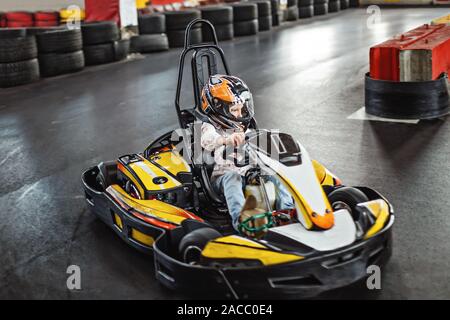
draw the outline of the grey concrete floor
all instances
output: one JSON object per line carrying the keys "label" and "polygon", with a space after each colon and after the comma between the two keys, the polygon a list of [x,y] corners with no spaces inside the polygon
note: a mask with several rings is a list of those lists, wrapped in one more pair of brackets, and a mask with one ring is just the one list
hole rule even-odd
{"label": "grey concrete floor", "polygon": [[[109,229],[86,210],[79,176],[85,168],[130,152],[142,151],[153,138],[178,126],[173,104],[179,49],[164,53],[149,55],[141,60],[91,68],[74,75],[45,80],[24,87],[0,90],[0,298],[67,299],[166,299],[187,297],[163,288],[155,281],[152,258],[143,255],[128,247]],[[364,99],[363,76],[368,69],[369,47],[403,31],[408,30],[449,12],[444,8],[381,9],[381,11],[381,23],[369,30],[366,25],[367,16],[365,9],[352,9],[283,26],[274,31],[221,43],[233,73],[243,78],[253,90],[260,127],[278,128],[291,133],[307,147],[311,155],[322,162],[350,185],[368,185],[385,194],[395,206],[397,218],[394,233],[394,254],[389,264],[383,270],[382,290],[369,292],[361,283],[325,294],[322,298],[358,298],[391,299],[416,298],[450,298],[450,193],[449,189],[450,129],[449,120],[426,121],[416,125],[348,120],[349,115],[362,107]],[[66,268],[72,264],[80,266],[82,274],[82,290],[72,292],[66,289]]]}

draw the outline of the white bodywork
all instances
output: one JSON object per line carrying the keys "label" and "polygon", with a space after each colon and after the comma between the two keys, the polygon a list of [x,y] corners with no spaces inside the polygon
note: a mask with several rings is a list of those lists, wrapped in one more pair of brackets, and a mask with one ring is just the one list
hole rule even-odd
{"label": "white bodywork", "polygon": [[330,230],[316,231],[310,231],[304,228],[301,224],[297,223],[271,228],[269,232],[274,232],[290,238],[318,251],[329,251],[344,247],[353,243],[356,239],[356,227],[352,217],[347,210],[343,209],[335,212],[335,224]]}
{"label": "white bodywork", "polygon": [[[313,211],[320,215],[324,215],[328,206],[323,195],[323,191],[308,153],[304,147],[299,143],[297,142],[301,151],[302,164],[294,166],[287,166],[268,156],[261,152],[258,152],[258,156],[262,163],[283,177],[285,177],[293,185]],[[305,225],[302,214],[298,214],[298,219]],[[298,207],[297,208],[297,212],[301,212]]]}

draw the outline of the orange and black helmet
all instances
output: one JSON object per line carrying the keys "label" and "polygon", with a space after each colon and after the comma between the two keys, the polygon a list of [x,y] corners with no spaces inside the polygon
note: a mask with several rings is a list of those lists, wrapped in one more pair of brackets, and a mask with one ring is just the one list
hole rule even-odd
{"label": "orange and black helmet", "polygon": [[[202,102],[200,111],[208,116],[214,122],[226,128],[232,129],[245,127],[246,128],[254,116],[253,98],[247,85],[240,79],[236,77],[225,75],[214,75],[209,78],[202,91]],[[230,110],[237,105],[242,106],[240,110],[240,116],[236,117]]]}

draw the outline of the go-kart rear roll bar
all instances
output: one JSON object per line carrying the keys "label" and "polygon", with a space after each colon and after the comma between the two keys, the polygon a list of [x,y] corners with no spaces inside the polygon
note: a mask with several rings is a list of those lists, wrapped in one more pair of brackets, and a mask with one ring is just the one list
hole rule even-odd
{"label": "go-kart rear roll bar", "polygon": [[[217,36],[213,25],[208,20],[202,19],[195,19],[188,24],[185,34],[184,49],[180,56],[178,77],[175,103],[177,114],[181,128],[187,128],[189,122],[186,118],[186,112],[181,111],[180,99],[183,76],[185,59],[186,55],[192,51],[194,51],[191,63],[193,87],[195,103],[194,108],[189,108],[193,110],[201,105],[201,93],[202,87],[200,84],[199,74],[203,75],[203,58],[205,57],[208,64],[208,77],[213,74],[217,74],[217,67],[216,58],[213,50],[217,51],[220,55],[226,74],[230,75],[229,69],[222,49],[218,45]],[[196,44],[191,44],[191,30],[195,24],[203,24],[207,26],[212,34],[213,44],[208,44],[204,43]]]}

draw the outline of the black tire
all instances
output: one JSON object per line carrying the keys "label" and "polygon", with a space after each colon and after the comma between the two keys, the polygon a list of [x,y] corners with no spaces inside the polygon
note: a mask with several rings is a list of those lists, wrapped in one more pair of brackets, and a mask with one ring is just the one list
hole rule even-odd
{"label": "black tire", "polygon": [[340,11],[340,1],[338,0],[331,0],[328,5],[329,12],[336,12]]}
{"label": "black tire", "polygon": [[39,53],[62,53],[73,52],[81,50],[83,46],[81,30],[77,29],[58,30],[40,33],[36,35],[37,42]]}
{"label": "black tire", "polygon": [[253,20],[249,21],[234,22],[234,32],[235,36],[241,36],[254,35],[258,33],[259,26],[257,18]]}
{"label": "black tire", "polygon": [[278,13],[279,9],[279,0],[270,0],[271,4],[271,12],[272,16]]}
{"label": "black tire", "polygon": [[168,39],[166,34],[149,34],[145,35],[136,36],[131,38],[131,51],[136,53],[150,53],[154,52],[165,51],[169,49],[169,44]]}
{"label": "black tire", "polygon": [[[169,43],[169,47],[172,48],[183,47],[184,45],[185,30],[167,30],[167,35]],[[198,44],[202,42],[202,29],[192,29],[190,34],[190,38],[189,40],[191,44]]]}
{"label": "black tire", "polygon": [[314,0],[298,0],[298,5],[299,9],[301,7],[308,7],[312,5],[314,5]]}
{"label": "black tire", "polygon": [[281,22],[279,18],[278,14],[273,14],[272,17],[272,26],[279,26]]}
{"label": "black tire", "polygon": [[85,63],[87,66],[96,65],[114,62],[115,58],[114,42],[110,43],[101,44],[86,46],[83,49],[85,59]]}
{"label": "black tire", "polygon": [[257,5],[255,3],[243,2],[241,3],[232,3],[231,5],[233,9],[233,19],[234,23],[239,22],[245,22],[257,19],[258,17]]}
{"label": "black tire", "polygon": [[126,39],[128,40],[120,40],[115,42],[114,45],[114,60],[116,61],[120,61],[126,59],[130,51],[130,40]]}
{"label": "black tire", "polygon": [[328,196],[329,201],[333,208],[333,209],[337,209],[344,208],[348,209],[354,218],[355,218],[359,215],[355,209],[357,204],[369,201],[368,197],[364,193],[358,189],[351,187],[341,187],[331,192]]}
{"label": "black tire", "polygon": [[314,16],[314,6],[312,5],[304,7],[299,7],[299,18],[309,18]]}
{"label": "black tire", "polygon": [[260,17],[258,21],[259,32],[260,31],[266,31],[271,29],[273,21],[272,20],[272,16],[268,16],[264,17]]}
{"label": "black tire", "polygon": [[185,235],[181,240],[179,244],[179,253],[183,262],[190,264],[194,264],[200,262],[201,252],[209,241],[213,240],[222,236],[217,230],[207,227],[203,228],[197,229]]}
{"label": "black tire", "polygon": [[85,60],[82,50],[74,52],[68,53],[55,53],[45,54],[39,55],[39,64],[40,68],[41,76],[46,77],[50,77],[79,71],[83,69],[85,65]]}
{"label": "black tire", "polygon": [[[229,40],[233,39],[234,37],[234,28],[232,23],[228,24],[215,26],[216,35],[218,40],[218,41]],[[204,26],[202,29],[202,40],[205,42],[209,42],[213,41],[211,32],[210,31],[208,27]]]}
{"label": "black tire", "polygon": [[26,35],[29,36],[35,36],[42,33],[47,32],[49,32],[59,30],[65,30],[65,28],[61,26],[56,26],[58,27],[34,27],[26,28]]}
{"label": "black tire", "polygon": [[34,59],[37,57],[37,47],[36,42],[34,37],[21,37],[19,38],[5,38],[0,41],[0,63],[4,63],[22,61]]}
{"label": "black tire", "polygon": [[233,8],[229,6],[207,6],[203,7],[200,7],[199,10],[200,10],[202,19],[204,19],[208,20],[214,25],[227,25],[233,22]]}
{"label": "black tire", "polygon": [[3,88],[21,85],[33,82],[39,80],[39,65],[37,59],[33,59],[31,60],[8,63],[0,63],[0,87]]}
{"label": "black tire", "polygon": [[99,44],[110,43],[119,40],[119,30],[116,23],[111,21],[102,21],[104,22],[86,23],[81,25],[82,37],[84,46],[87,46]]}
{"label": "black tire", "polygon": [[138,19],[139,29],[140,34],[158,34],[165,33],[166,31],[166,19],[165,15],[161,14],[149,14],[147,15],[140,15]]}
{"label": "black tire", "polygon": [[287,7],[298,6],[298,0],[287,0]]}
{"label": "black tire", "polygon": [[328,4],[329,0],[312,0],[315,2],[312,4],[317,5],[324,4]]}
{"label": "black tire", "polygon": [[270,16],[272,14],[271,3],[270,1],[260,0],[252,0],[251,2],[255,3],[257,6],[257,10],[258,16],[259,18],[264,17]]}
{"label": "black tire", "polygon": [[26,35],[26,28],[10,28],[6,29],[0,29],[0,39],[7,39],[14,38],[25,37]]}
{"label": "black tire", "polygon": [[288,7],[287,11],[287,15],[286,20],[289,21],[295,21],[299,19],[299,14],[298,7],[296,6],[290,6],[292,7]]}
{"label": "black tire", "polygon": [[328,13],[328,3],[322,3],[324,4],[320,4],[314,5],[314,16],[320,15],[324,15]]}
{"label": "black tire", "polygon": [[[177,30],[185,30],[188,24],[193,20],[201,17],[200,11],[196,10],[185,10],[181,11],[169,11],[164,13],[166,20],[166,31],[172,30],[170,31]],[[195,28],[200,28],[200,24],[196,24]],[[170,43],[170,36],[169,41]]]}
{"label": "black tire", "polygon": [[[359,0],[349,0],[349,7],[359,7]],[[341,8],[342,10],[342,7]]]}
{"label": "black tire", "polygon": [[340,6],[341,10],[343,10],[349,8],[350,4],[350,1],[348,0],[340,0]]}

